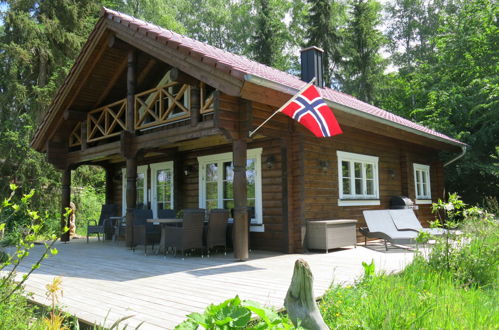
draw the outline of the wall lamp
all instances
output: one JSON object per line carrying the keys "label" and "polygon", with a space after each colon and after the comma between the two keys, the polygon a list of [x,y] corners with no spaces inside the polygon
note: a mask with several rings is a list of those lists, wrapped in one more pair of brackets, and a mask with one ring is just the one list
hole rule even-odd
{"label": "wall lamp", "polygon": [[274,155],[269,155],[271,156],[268,156],[265,162],[267,168],[269,169],[273,167],[275,162],[275,158]]}
{"label": "wall lamp", "polygon": [[190,166],[186,166],[184,169],[184,175],[187,176],[193,172],[195,170],[193,166],[189,165]]}
{"label": "wall lamp", "polygon": [[325,174],[328,170],[329,166],[329,162],[326,160],[319,160],[319,166]]}

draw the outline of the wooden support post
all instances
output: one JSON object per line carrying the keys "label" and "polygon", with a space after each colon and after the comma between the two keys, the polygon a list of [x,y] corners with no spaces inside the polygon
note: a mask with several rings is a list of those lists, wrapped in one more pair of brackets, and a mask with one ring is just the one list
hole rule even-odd
{"label": "wooden support post", "polygon": [[132,158],[127,158],[126,163],[126,175],[127,179],[126,194],[126,203],[127,207],[126,216],[126,225],[127,223],[126,232],[126,243],[127,247],[134,247],[133,227],[134,219],[133,214],[133,210],[136,206],[136,189],[137,169],[137,165],[136,158],[134,157]]}
{"label": "wooden support post", "polygon": [[106,179],[105,188],[105,203],[108,204],[113,204],[113,199],[114,193],[113,188],[114,190],[113,180],[115,172],[113,167],[111,166],[106,166],[105,169],[105,181]]}
{"label": "wooden support post", "polygon": [[[136,189],[137,167],[137,162],[136,155],[126,152],[126,174],[127,178],[126,199],[127,206],[126,217],[126,244],[129,248],[134,246],[133,228],[134,221],[133,210],[136,206],[136,197],[137,193]],[[135,125],[135,102],[134,98],[136,83],[136,55],[135,50],[131,49],[128,53],[127,82],[127,101],[126,124],[126,135],[131,141],[134,137]]]}
{"label": "wooden support post", "polygon": [[200,88],[197,86],[191,86],[190,91],[190,100],[191,122],[191,126],[194,127],[199,123],[200,119]]}
{"label": "wooden support post", "polygon": [[238,260],[247,260],[249,256],[248,236],[249,232],[248,223],[247,200],[247,181],[246,174],[247,152],[247,143],[245,139],[235,139],[232,144],[233,146],[233,166],[234,178],[233,182],[234,204],[234,220],[233,233],[234,257]]}
{"label": "wooden support post", "polygon": [[69,228],[69,224],[68,217],[64,214],[66,214],[66,208],[69,208],[71,199],[71,169],[67,168],[63,170],[62,176],[61,193],[61,233],[60,240],[63,242],[68,242],[70,238],[69,235],[69,230],[65,230],[65,228]]}
{"label": "wooden support post", "polygon": [[134,50],[130,50],[128,53],[128,58],[127,81],[127,101],[126,124],[126,129],[131,132],[133,132],[135,128],[135,119],[134,121],[135,115],[135,104],[134,97],[136,85],[136,54]]}

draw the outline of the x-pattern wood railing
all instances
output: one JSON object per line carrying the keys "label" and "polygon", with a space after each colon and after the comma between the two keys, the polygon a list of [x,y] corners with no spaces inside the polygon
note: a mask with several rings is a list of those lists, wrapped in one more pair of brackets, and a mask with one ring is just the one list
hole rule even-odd
{"label": "x-pattern wood railing", "polygon": [[200,87],[200,99],[201,103],[200,112],[202,114],[210,112],[212,112],[214,108],[213,107],[214,95],[213,91],[215,90],[209,90],[212,88],[201,82]]}
{"label": "x-pattern wood railing", "polygon": [[121,131],[126,129],[126,109],[127,107],[126,98],[109,105],[90,111],[87,117],[87,141],[90,142],[96,141],[114,136],[119,135]]}
{"label": "x-pattern wood railing", "polygon": [[[134,96],[135,108],[135,129],[142,129],[185,119],[190,116],[190,95],[191,91],[189,85],[176,82],[170,82],[165,85],[139,93]],[[93,142],[119,135],[124,130],[126,130],[126,118],[127,100],[123,99],[118,101],[91,111],[87,115],[87,135],[86,133],[87,142]],[[214,93],[215,89],[201,82],[199,86],[200,98],[200,113],[203,114],[213,112],[214,100]],[[69,136],[69,146],[74,147],[82,145],[81,126],[81,121],[75,125]]]}
{"label": "x-pattern wood railing", "polygon": [[141,129],[151,127],[190,117],[189,100],[189,86],[185,84],[181,84],[177,82],[171,82],[166,85],[143,92],[135,95],[135,129]]}
{"label": "x-pattern wood railing", "polygon": [[81,133],[81,122],[77,123],[71,132],[69,139],[69,146],[72,147],[79,146],[82,144]]}

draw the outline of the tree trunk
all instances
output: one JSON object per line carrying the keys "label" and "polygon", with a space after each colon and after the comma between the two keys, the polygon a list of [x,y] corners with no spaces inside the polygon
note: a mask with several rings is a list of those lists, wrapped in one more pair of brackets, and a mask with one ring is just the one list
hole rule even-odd
{"label": "tree trunk", "polygon": [[309,330],[322,330],[329,329],[325,323],[320,313],[313,296],[313,276],[307,262],[302,259],[298,259],[295,263],[293,277],[284,302],[284,306],[286,307],[289,317],[296,327],[300,321],[300,326]]}

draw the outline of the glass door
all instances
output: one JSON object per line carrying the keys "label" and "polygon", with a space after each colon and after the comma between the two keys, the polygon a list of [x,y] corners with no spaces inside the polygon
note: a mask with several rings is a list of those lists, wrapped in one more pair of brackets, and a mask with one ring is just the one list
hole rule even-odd
{"label": "glass door", "polygon": [[152,189],[152,198],[151,205],[153,212],[154,218],[158,218],[158,210],[169,209],[174,209],[174,196],[173,165],[173,161],[168,161],[170,162],[159,163],[151,165]]}

